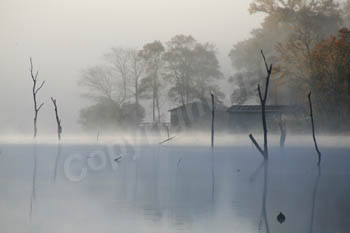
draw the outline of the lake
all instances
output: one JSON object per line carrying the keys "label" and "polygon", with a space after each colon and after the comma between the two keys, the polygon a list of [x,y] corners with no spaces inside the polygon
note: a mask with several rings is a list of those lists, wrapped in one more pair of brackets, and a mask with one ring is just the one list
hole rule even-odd
{"label": "lake", "polygon": [[[183,232],[200,233],[228,232],[243,233],[274,232],[278,233],[303,232],[328,233],[347,232],[350,227],[349,215],[350,207],[350,170],[349,147],[345,144],[332,146],[332,142],[326,146],[320,145],[323,156],[321,166],[317,167],[317,156],[312,143],[308,145],[295,143],[282,149],[275,145],[271,145],[269,159],[265,163],[263,158],[251,144],[242,145],[238,143],[231,145],[224,143],[218,145],[213,152],[209,146],[204,144],[165,143],[161,145],[157,143],[132,144],[125,141],[117,143],[63,143],[59,146],[51,143],[1,143],[0,168],[0,182],[1,186],[0,199],[0,232],[23,233],[76,233],[80,232],[163,233]],[[280,212],[285,216],[285,221],[281,223],[276,219]]]}

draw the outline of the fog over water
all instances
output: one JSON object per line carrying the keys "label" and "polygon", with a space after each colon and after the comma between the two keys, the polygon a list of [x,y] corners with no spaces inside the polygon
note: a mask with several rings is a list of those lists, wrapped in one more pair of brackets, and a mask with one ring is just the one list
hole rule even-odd
{"label": "fog over water", "polygon": [[[301,106],[273,106],[267,114],[267,141],[268,153],[253,144],[247,134],[251,133],[262,148],[264,139],[259,107],[241,106],[228,114],[227,108],[231,103],[230,96],[234,87],[247,91],[229,78],[235,73],[228,55],[233,45],[250,37],[250,33],[263,22],[264,16],[260,13],[250,15],[248,11],[250,0],[0,0],[0,167],[0,233],[195,233],[294,233],[347,233],[350,228],[350,143],[349,128],[342,122],[349,122],[347,112],[330,111],[321,120],[316,98],[315,117],[316,138],[322,156],[318,157],[315,149],[308,106],[304,110]],[[191,73],[186,78],[196,77],[197,86],[186,86],[187,91],[203,94],[188,99],[203,101],[173,111],[171,123],[169,110],[182,102],[171,97],[171,88],[182,89],[170,81],[157,99],[154,90],[164,86],[152,86],[153,99],[133,96],[126,98],[126,84],[124,99],[119,102],[122,91],[116,88],[119,95],[97,96],[94,103],[81,95],[92,90],[77,85],[87,68],[107,63],[105,55],[114,47],[142,49],[145,44],[158,40],[164,44],[178,34],[191,35],[197,40],[190,57],[201,57],[189,65]],[[38,94],[38,104],[45,102],[38,116],[38,136],[33,138],[33,110],[32,81],[30,74],[30,57],[33,58],[34,71],[39,70],[38,82],[45,80],[45,84]],[[151,80],[154,85],[158,75],[144,48],[138,57],[146,68],[140,81]],[[55,113],[50,97],[56,98],[63,129],[62,140],[58,141]],[[97,107],[80,119],[88,119],[84,131],[78,122],[80,110],[89,106]],[[212,99],[217,111],[213,111],[209,92],[221,94],[213,83],[218,85],[225,96],[221,104],[219,94]],[[220,66],[218,70],[215,54],[205,42],[214,43]],[[157,58],[171,65],[163,50]],[[107,89],[119,85],[119,74],[114,82],[107,83]],[[156,117],[156,102],[161,99],[161,110]],[[253,98],[249,95],[242,105],[257,97],[254,91]],[[97,73],[95,78],[103,80],[105,73]],[[146,116],[138,107],[139,102],[145,108]],[[171,71],[168,66],[167,74],[159,77],[165,80]],[[211,80],[205,85],[199,81],[206,78]],[[288,133],[283,144],[283,131]],[[282,95],[289,98],[289,91]],[[326,118],[334,115],[340,118]]]}
{"label": "fog over water", "polygon": [[[262,214],[262,205],[264,185],[263,159],[253,147],[227,146],[217,146],[214,152],[215,158],[213,167],[210,146],[177,146],[153,144],[138,146],[121,142],[108,145],[103,144],[95,145],[62,145],[59,154],[56,145],[29,144],[25,145],[1,144],[0,183],[3,190],[0,195],[1,211],[0,225],[3,232],[64,232],[68,233],[83,232],[198,232],[236,232],[241,233],[266,232]],[[321,177],[317,176],[316,154],[312,147],[286,147],[283,152],[277,147],[270,147],[266,188],[266,212],[270,232],[310,232],[311,225],[318,233],[335,232],[345,232],[350,227],[347,214],[350,207],[349,170],[348,147],[321,147],[324,154]],[[33,154],[37,160],[35,190],[36,196],[30,212],[30,195],[32,190]],[[276,218],[281,211],[286,217],[286,223],[279,224]],[[112,161],[121,154],[123,158],[117,162]],[[314,196],[315,186],[317,191]]]}
{"label": "fog over water", "polygon": [[89,103],[81,97],[82,89],[76,85],[83,69],[101,62],[102,55],[112,47],[122,46],[140,48],[146,43],[158,40],[165,42],[175,35],[180,34],[191,35],[201,42],[212,42],[216,44],[221,67],[226,79],[231,73],[231,68],[228,53],[233,44],[243,39],[248,38],[250,31],[261,23],[262,15],[249,15],[248,11],[249,1],[211,0],[181,0],[175,1],[165,0],[117,0],[64,0],[60,1],[50,0],[35,0],[31,1],[11,0],[1,1],[0,14],[1,37],[0,42],[0,76],[2,83],[0,87],[0,99],[1,111],[0,132],[32,133],[32,101],[29,56],[33,57],[34,69],[39,69],[39,80],[46,80],[45,88],[41,90],[38,99],[44,101],[45,105],[39,115],[38,130],[45,134],[55,132],[55,121],[50,100],[50,96],[57,98],[63,122],[65,133],[71,133],[79,131],[80,127],[77,123],[79,110]]}

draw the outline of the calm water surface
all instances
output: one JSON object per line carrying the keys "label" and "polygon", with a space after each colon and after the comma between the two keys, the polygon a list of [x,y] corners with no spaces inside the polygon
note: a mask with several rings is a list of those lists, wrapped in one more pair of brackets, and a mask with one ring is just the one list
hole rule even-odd
{"label": "calm water surface", "polygon": [[[0,146],[1,150],[0,161],[0,232],[9,233],[90,233],[94,232],[113,233],[117,232],[126,233],[162,233],[171,232],[216,233],[233,232],[239,233],[272,232],[280,233],[301,232],[329,233],[350,232],[350,169],[349,148],[329,147],[321,149],[324,155],[320,170],[316,165],[317,157],[312,147],[288,147],[283,150],[271,147],[269,162],[264,164],[262,156],[252,146],[240,147],[217,147],[213,155],[210,148],[203,146],[187,146],[155,145],[142,146],[122,145],[58,145],[5,144]],[[282,224],[277,221],[277,216],[281,211],[287,219]]]}

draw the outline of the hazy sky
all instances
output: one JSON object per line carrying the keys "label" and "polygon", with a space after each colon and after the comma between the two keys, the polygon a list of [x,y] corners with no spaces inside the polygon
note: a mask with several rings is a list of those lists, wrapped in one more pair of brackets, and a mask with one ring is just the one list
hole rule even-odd
{"label": "hazy sky", "polygon": [[218,49],[220,61],[225,73],[229,73],[229,60],[227,55],[231,47],[235,42],[248,38],[250,30],[259,26],[263,15],[249,15],[248,8],[250,1],[246,0],[1,0],[0,7],[0,76],[2,81],[0,85],[0,129],[3,133],[10,129],[19,132],[32,132],[33,109],[31,89],[32,83],[29,74],[29,56],[33,57],[34,67],[39,70],[39,80],[46,80],[46,84],[38,96],[39,100],[46,103],[39,115],[39,132],[55,133],[55,121],[50,96],[57,98],[65,132],[71,132],[78,129],[77,119],[79,110],[88,103],[79,96],[83,90],[76,85],[82,69],[101,62],[102,54],[108,51],[111,47],[124,46],[140,48],[143,44],[156,40],[167,41],[176,34],[190,34],[201,42],[209,41],[215,43]]}

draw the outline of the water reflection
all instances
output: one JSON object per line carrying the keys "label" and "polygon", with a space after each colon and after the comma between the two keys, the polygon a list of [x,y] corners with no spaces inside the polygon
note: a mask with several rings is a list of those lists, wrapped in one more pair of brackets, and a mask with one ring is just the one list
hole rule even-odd
{"label": "water reflection", "polygon": [[[0,167],[0,182],[2,189],[0,196],[0,228],[2,232],[51,232],[55,233],[98,232],[181,232],[207,233],[218,232],[236,232],[241,233],[265,231],[282,233],[293,232],[345,232],[350,226],[347,215],[350,209],[349,167],[348,148],[328,148],[327,154],[332,155],[324,158],[322,170],[322,183],[319,182],[320,172],[316,178],[309,168],[315,166],[313,148],[285,148],[285,154],[281,157],[279,147],[271,148],[268,163],[257,157],[255,148],[243,147],[215,147],[215,163],[211,160],[212,152],[210,147],[203,147],[151,145],[124,149],[117,145],[113,150],[101,145],[61,145],[60,149],[55,145],[41,145],[37,144],[36,172],[33,174],[33,157],[27,154],[34,145],[1,145],[4,153]],[[73,155],[78,153],[82,156],[69,167],[72,174],[80,174],[82,169],[86,169],[86,175],[76,183],[64,174],[63,164]],[[35,186],[36,201],[31,223],[27,223],[26,218],[28,211],[28,194],[33,192]],[[277,223],[276,217],[282,211],[287,218],[284,224]],[[215,191],[213,194],[213,180],[212,172],[215,172]],[[56,183],[52,184],[52,174],[56,174]],[[118,156],[122,156],[118,163],[113,160]],[[33,187],[33,177],[37,178]],[[106,155],[110,149],[113,154]],[[98,157],[96,151],[102,151]],[[310,210],[312,215],[310,224]]]}

